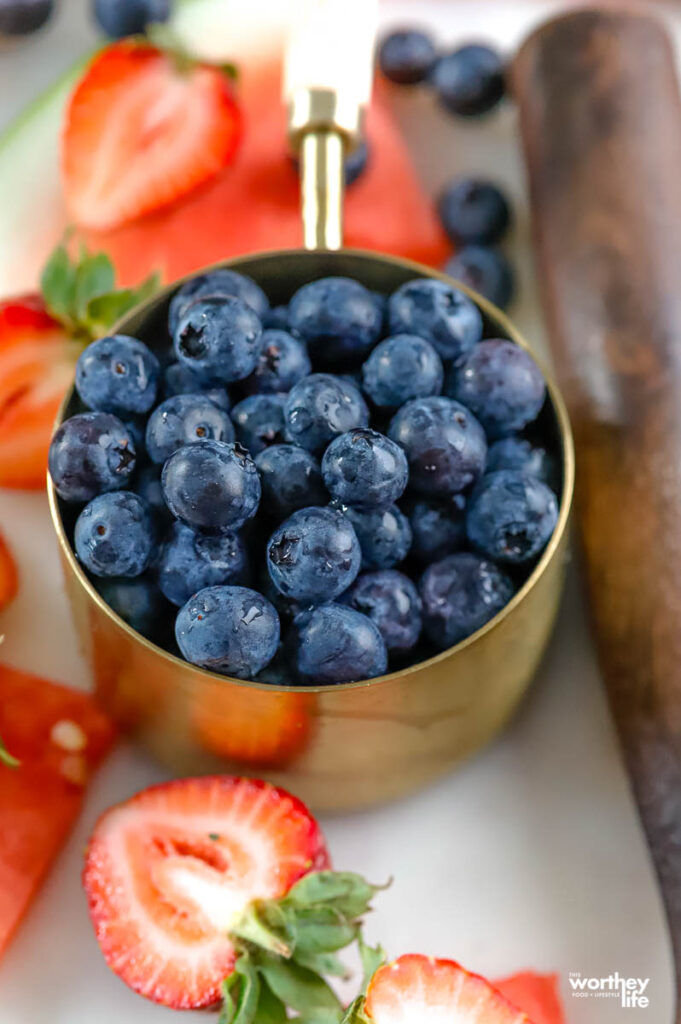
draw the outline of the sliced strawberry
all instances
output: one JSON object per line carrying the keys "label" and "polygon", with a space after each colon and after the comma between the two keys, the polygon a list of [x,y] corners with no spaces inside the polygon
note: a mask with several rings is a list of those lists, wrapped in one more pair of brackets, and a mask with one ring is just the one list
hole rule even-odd
{"label": "sliced strawberry", "polygon": [[467,971],[454,961],[411,954],[404,956],[378,969],[370,982],[363,1008],[363,1018],[375,1024],[445,1024],[510,1024],[531,1024],[530,1019],[506,1000],[502,994],[483,978]]}
{"label": "sliced strawberry", "polygon": [[0,535],[0,612],[4,610],[11,602],[15,596],[18,588],[18,573],[15,561],[9,548],[1,533]]}
{"label": "sliced strawberry", "polygon": [[4,950],[65,839],[81,807],[84,792],[92,772],[111,745],[114,735],[113,726],[87,695],[0,664],[0,738],[7,752],[4,763],[0,763],[0,953]]}
{"label": "sliced strawberry", "polygon": [[62,173],[67,207],[78,224],[99,229],[112,227],[169,204],[211,178],[232,160],[241,137],[241,117],[227,76],[219,68],[186,63],[144,42],[128,39],[109,46],[97,55],[73,93],[67,109],[62,139]]}
{"label": "sliced strawberry", "polygon": [[49,441],[57,411],[64,394],[73,377],[75,362],[82,347],[69,340],[63,327],[49,314],[41,296],[29,295],[0,303],[0,487],[36,489],[44,487]]}
{"label": "sliced strawberry", "polygon": [[151,788],[102,815],[88,847],[83,879],[96,935],[109,967],[134,990],[153,1000],[179,1009],[211,1006],[219,1000],[222,980],[235,968],[235,946],[227,934],[254,900],[283,897],[299,878],[329,864],[321,831],[305,807],[291,795],[264,782],[227,776],[180,780]]}
{"label": "sliced strawberry", "polygon": [[194,695],[192,721],[198,742],[209,752],[227,760],[254,767],[275,768],[289,764],[305,750],[311,729],[313,695],[290,692],[269,692],[264,701],[262,693],[245,688],[226,688],[219,684],[205,684]]}

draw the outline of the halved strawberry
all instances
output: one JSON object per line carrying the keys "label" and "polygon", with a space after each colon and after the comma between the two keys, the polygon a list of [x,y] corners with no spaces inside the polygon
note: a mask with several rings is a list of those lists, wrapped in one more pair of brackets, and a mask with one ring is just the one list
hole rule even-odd
{"label": "halved strawberry", "polygon": [[18,588],[18,573],[15,561],[9,548],[3,536],[0,533],[0,612],[4,610],[11,602],[15,596]]}
{"label": "halved strawberry", "polygon": [[233,972],[236,956],[234,939],[229,934],[254,900],[282,898],[296,881],[309,872],[328,867],[328,856],[321,831],[305,807],[287,792],[260,781],[224,776],[180,780],[151,788],[104,814],[96,827],[88,849],[83,878],[96,935],[109,967],[136,991],[150,999],[176,1008],[207,1007],[219,1001],[222,980]]}
{"label": "halved strawberry", "polygon": [[71,260],[65,245],[55,249],[43,271],[41,282],[42,294],[23,295],[0,302],[0,488],[41,489],[45,486],[48,447],[59,406],[73,378],[76,361],[85,343],[102,334],[131,307],[152,293],[158,285],[158,278],[153,275],[136,288],[114,290],[115,269],[106,255],[82,252],[77,260]]}
{"label": "halved strawberry", "polygon": [[41,295],[28,295],[0,303],[0,487],[36,489],[44,487],[50,436],[59,405],[73,377],[75,362],[82,347],[70,340],[61,324],[49,314]]}
{"label": "halved strawberry", "polygon": [[488,982],[480,976],[467,971],[454,961],[412,954],[406,955],[378,969],[369,983],[364,1001],[356,1004],[347,1021],[375,1024],[445,1024],[512,1024],[531,1024],[530,1019],[510,1003]]}
{"label": "halved strawberry", "polygon": [[107,229],[169,204],[210,179],[233,159],[241,136],[241,116],[227,75],[217,67],[195,64],[162,51],[141,40],[127,39],[107,47],[96,56],[72,95],[67,108],[62,138],[62,172],[65,196],[69,211],[78,224],[92,228]]}

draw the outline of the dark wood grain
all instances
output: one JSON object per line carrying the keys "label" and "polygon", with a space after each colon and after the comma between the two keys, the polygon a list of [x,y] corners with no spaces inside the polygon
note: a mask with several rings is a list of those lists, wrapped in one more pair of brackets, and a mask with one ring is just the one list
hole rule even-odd
{"label": "dark wood grain", "polygon": [[529,177],[538,266],[558,374],[571,413],[577,449],[577,511],[585,561],[587,585],[602,670],[632,784],[661,885],[674,952],[677,983],[676,1024],[681,1024],[678,983],[681,976],[681,106],[672,50],[664,29],[654,19],[631,13],[585,10],[549,22],[531,36],[515,59],[511,77],[519,106]]}

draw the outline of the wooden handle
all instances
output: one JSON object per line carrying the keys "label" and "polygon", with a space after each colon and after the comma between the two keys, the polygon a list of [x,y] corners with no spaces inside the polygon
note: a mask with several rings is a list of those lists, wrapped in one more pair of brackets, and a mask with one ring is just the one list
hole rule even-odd
{"label": "wooden handle", "polygon": [[557,370],[571,414],[577,450],[577,512],[585,556],[588,591],[602,669],[637,802],[662,888],[673,946],[677,981],[677,1024],[681,1024],[679,981],[681,974],[681,104],[671,45],[661,25],[649,17],[624,12],[584,10],[548,22],[527,40],[513,64],[512,79],[519,104],[529,176],[539,272]]}

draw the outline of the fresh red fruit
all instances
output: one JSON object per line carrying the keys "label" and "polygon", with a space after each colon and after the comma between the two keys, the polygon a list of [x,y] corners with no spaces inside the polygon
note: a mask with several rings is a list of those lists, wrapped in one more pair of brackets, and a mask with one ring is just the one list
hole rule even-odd
{"label": "fresh red fruit", "polygon": [[107,47],[95,57],[72,95],[67,108],[62,138],[62,177],[68,210],[79,225],[101,229],[112,227],[169,204],[210,179],[233,159],[241,136],[241,117],[227,75],[215,66],[191,64],[141,41],[127,39]]}
{"label": "fresh red fruit", "polygon": [[[162,268],[165,280],[169,281],[215,261],[260,251],[300,246],[302,242],[299,179],[288,152],[285,112],[281,100],[281,69],[277,64],[257,65],[246,62],[239,70],[239,97],[247,128],[236,162],[206,186],[164,210],[107,232],[88,232],[89,244],[110,254],[122,283],[134,282],[154,269]],[[371,146],[371,158],[362,177],[346,191],[345,203],[345,245],[402,256],[440,267],[451,253],[451,247],[438,221],[432,201],[418,179],[400,129],[382,97],[377,95],[368,111],[367,133]]]}
{"label": "fresh red fruit", "polygon": [[113,726],[87,695],[0,664],[0,737],[7,752],[6,762],[19,761],[15,768],[0,762],[0,954],[4,950],[69,832],[80,810],[85,789],[92,773],[111,745],[114,735]]}
{"label": "fresh red fruit", "polygon": [[11,602],[15,596],[18,588],[18,573],[15,561],[9,548],[1,533],[0,535],[0,612],[4,610]]}
{"label": "fresh red fruit", "polygon": [[109,967],[137,992],[153,1000],[175,1008],[198,1008],[212,1005],[219,1001],[222,980],[233,972],[236,951],[227,933],[253,900],[282,897],[301,876],[329,865],[322,833],[305,807],[287,792],[260,781],[225,775],[180,780],[148,789],[105,813],[97,824],[87,852],[83,879],[96,936]]}
{"label": "fresh red fruit", "polygon": [[530,971],[524,971],[501,980],[495,980],[494,985],[510,1002],[524,1010],[529,1016],[533,1024],[565,1024],[565,1019],[558,991],[558,976],[554,974],[541,975]]}
{"label": "fresh red fruit", "polygon": [[65,330],[48,312],[40,295],[27,295],[0,303],[0,487],[36,489],[45,487],[48,447],[53,426],[61,400],[73,376],[75,364],[81,347],[67,337]]}
{"label": "fresh red fruit", "polygon": [[446,1020],[450,1024],[531,1024],[529,1016],[514,1007],[502,994],[483,978],[467,971],[454,961],[412,954],[404,956],[378,969],[369,984],[363,1010],[366,1019],[374,1024],[438,1024]]}

